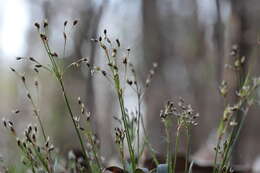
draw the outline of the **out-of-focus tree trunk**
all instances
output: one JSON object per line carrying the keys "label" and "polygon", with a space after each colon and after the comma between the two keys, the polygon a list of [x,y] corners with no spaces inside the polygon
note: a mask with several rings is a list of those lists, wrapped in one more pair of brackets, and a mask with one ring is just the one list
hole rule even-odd
{"label": "out-of-focus tree trunk", "polygon": [[[247,74],[247,67],[249,59],[250,59],[251,47],[246,37],[249,28],[247,14],[247,10],[245,5],[245,1],[237,0],[231,0],[231,13],[230,18],[228,24],[228,44],[227,42],[228,48],[227,54],[225,57],[224,64],[234,64],[234,57],[231,56],[229,52],[236,47],[238,48],[238,56],[246,56],[246,62],[239,73],[241,79],[236,79],[235,76],[236,76],[235,72],[227,68],[224,69],[223,78],[227,81],[230,88],[230,97],[227,99],[229,104],[233,104],[237,101],[236,92],[241,86],[241,81],[243,81]],[[246,161],[241,156],[242,152],[237,152],[243,150],[246,146],[243,140],[245,140],[244,135],[244,130],[242,130],[242,133],[237,141],[235,148],[232,154],[232,161],[236,164],[240,164]],[[242,115],[240,111],[236,115],[236,120],[239,124],[241,121]],[[243,143],[245,145],[240,145]]]}
{"label": "out-of-focus tree trunk", "polygon": [[[145,114],[146,123],[147,135],[150,142],[154,149],[160,153],[157,154],[163,154],[165,151],[163,146],[165,145],[165,141],[163,136],[164,132],[164,128],[161,122],[159,114],[160,109],[162,109],[164,104],[168,98],[167,97],[167,87],[164,82],[166,82],[162,73],[163,69],[163,64],[165,59],[164,46],[164,42],[162,32],[162,27],[161,29],[162,24],[160,18],[158,6],[159,1],[155,0],[142,0],[143,26],[143,42],[144,62],[145,66],[143,72],[147,74],[148,70],[152,65],[152,61],[156,61],[159,65],[158,71],[156,72],[156,76],[154,79],[155,83],[153,83],[146,93],[145,103],[146,105],[146,116]],[[150,157],[149,153],[147,157]]]}

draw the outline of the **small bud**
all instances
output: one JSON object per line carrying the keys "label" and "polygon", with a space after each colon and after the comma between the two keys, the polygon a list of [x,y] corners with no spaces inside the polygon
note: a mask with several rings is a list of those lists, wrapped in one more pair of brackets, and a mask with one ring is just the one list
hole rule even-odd
{"label": "small bud", "polygon": [[107,34],[107,30],[105,28],[104,30],[104,34],[106,35]]}
{"label": "small bud", "polygon": [[99,37],[99,41],[101,42],[102,41],[102,37]]}
{"label": "small bud", "polygon": [[16,61],[17,59],[18,61],[22,59],[22,57],[16,57]]}

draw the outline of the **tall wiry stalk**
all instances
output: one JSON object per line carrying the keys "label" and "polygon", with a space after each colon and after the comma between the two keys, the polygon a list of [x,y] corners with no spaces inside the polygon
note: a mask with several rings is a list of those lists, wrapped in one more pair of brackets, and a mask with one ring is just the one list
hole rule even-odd
{"label": "tall wiry stalk", "polygon": [[[85,147],[83,143],[83,140],[80,133],[77,123],[74,118],[76,118],[75,117],[72,111],[71,106],[68,99],[64,84],[63,79],[63,73],[60,68],[55,59],[57,56],[57,54],[51,51],[51,50],[48,43],[48,38],[46,34],[40,33],[39,29],[40,28],[36,26],[40,35],[40,37],[42,41],[46,52],[51,62],[51,67],[50,72],[51,70],[54,74],[56,78],[59,83],[62,93],[66,106],[69,112],[69,114],[75,130],[80,143],[81,148],[83,153],[86,164],[88,169],[90,169],[89,159],[86,153],[86,151]],[[75,23],[74,21],[73,25]]]}

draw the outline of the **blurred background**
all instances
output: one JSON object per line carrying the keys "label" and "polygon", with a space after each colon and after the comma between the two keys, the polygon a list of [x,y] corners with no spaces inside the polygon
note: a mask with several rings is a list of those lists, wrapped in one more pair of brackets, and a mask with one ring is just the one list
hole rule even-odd
{"label": "blurred background", "polygon": [[[203,162],[213,160],[213,149],[215,142],[215,133],[219,119],[223,110],[223,101],[218,92],[218,88],[223,78],[232,78],[232,74],[224,69],[224,65],[231,61],[230,52],[232,45],[238,45],[241,55],[246,57],[248,66],[253,69],[253,75],[258,76],[260,71],[258,66],[260,62],[258,40],[260,24],[260,0],[123,0],[35,0],[0,0],[0,116],[14,121],[18,130],[22,132],[29,122],[36,122],[31,113],[31,107],[26,98],[26,92],[18,78],[8,68],[13,67],[20,71],[25,73],[33,84],[34,80],[39,80],[40,88],[40,104],[41,114],[48,133],[54,143],[63,153],[78,146],[77,140],[59,89],[55,80],[45,71],[36,76],[31,69],[31,63],[18,63],[14,60],[18,56],[31,56],[44,63],[48,63],[48,59],[44,51],[34,25],[35,21],[41,23],[47,18],[49,25],[49,35],[51,47],[61,56],[63,49],[63,24],[65,20],[70,21],[67,28],[68,38],[67,47],[64,62],[68,64],[82,57],[88,57],[91,64],[104,65],[103,53],[89,39],[97,38],[106,28],[111,39],[120,38],[123,47],[131,49],[130,59],[136,65],[140,80],[144,79],[155,60],[159,66],[151,86],[146,93],[143,112],[149,140],[157,152],[163,154],[165,150],[163,137],[164,129],[159,116],[160,111],[167,100],[182,96],[187,103],[191,103],[196,111],[200,113],[199,125],[194,129],[192,136],[192,151],[194,158]],[[101,141],[101,153],[109,163],[119,157],[115,153],[113,131],[115,124],[112,117],[117,114],[118,110],[117,102],[107,81],[97,76],[91,77],[90,72],[85,68],[78,70],[72,70],[66,75],[65,79],[68,92],[76,110],[77,96],[81,97],[94,118],[93,122],[95,130]],[[255,106],[250,112],[246,123],[237,146],[237,150],[234,154],[236,163],[251,166],[256,164],[260,153],[259,120],[259,107]],[[1,155],[10,159],[19,159],[13,150],[15,142],[0,126],[0,151]],[[136,107],[136,99],[130,91],[127,95],[127,108],[133,111]],[[76,18],[79,22],[77,27],[71,27],[72,23]],[[184,151],[186,144],[182,142],[180,152]],[[12,110],[20,109],[20,114],[13,114]],[[151,157],[147,153],[147,158]]]}

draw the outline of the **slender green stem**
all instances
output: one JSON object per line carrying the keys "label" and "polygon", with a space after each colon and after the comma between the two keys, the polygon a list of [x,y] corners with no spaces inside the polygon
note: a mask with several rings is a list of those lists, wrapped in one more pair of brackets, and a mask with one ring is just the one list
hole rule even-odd
{"label": "slender green stem", "polygon": [[218,138],[217,145],[215,149],[215,151],[214,164],[213,173],[216,173],[218,171],[217,166],[217,161],[219,150],[221,140],[222,136],[219,136]]}
{"label": "slender green stem", "polygon": [[137,153],[139,156],[140,150],[140,125],[141,111],[141,95],[138,91],[137,95],[138,101],[138,112],[137,127]]}
{"label": "slender green stem", "polygon": [[[164,121],[166,121],[165,124],[166,135],[167,145],[167,159],[168,169],[168,173],[172,173],[173,169],[172,160],[172,152],[171,137],[171,133],[169,132],[169,128],[170,128],[168,124],[168,123],[172,123],[166,120]],[[169,118],[168,116],[167,118]],[[175,167],[174,168],[175,170]]]}
{"label": "slender green stem", "polygon": [[191,136],[190,131],[190,127],[187,127],[187,131],[186,129],[187,133],[187,137],[186,135],[187,139],[187,147],[186,151],[185,166],[185,171],[183,172],[187,173],[188,173],[189,162],[188,164],[190,155],[191,141],[190,140]]}
{"label": "slender green stem", "polygon": [[173,168],[173,173],[175,173],[176,168],[177,156],[178,151],[179,139],[179,132],[180,128],[178,127],[177,126],[176,137],[175,145],[174,156],[174,160],[173,164],[174,170]]}
{"label": "slender green stem", "polygon": [[92,133],[91,132],[87,132],[87,135],[91,144],[93,149],[93,153],[97,164],[100,171],[102,170],[102,167],[100,161],[99,161],[96,149],[96,146],[92,138]]}
{"label": "slender green stem", "polygon": [[125,131],[126,131],[126,137],[129,150],[130,158],[132,162],[131,166],[132,165],[133,172],[135,171],[136,167],[136,162],[133,148],[132,148],[130,135],[127,123],[125,110],[124,103],[122,96],[119,91],[118,89],[118,97],[120,105],[120,107],[122,115],[123,122]]}
{"label": "slender green stem", "polygon": [[84,145],[83,142],[81,135],[77,126],[77,124],[74,118],[74,117],[70,104],[65,91],[64,85],[62,79],[59,79],[59,81],[62,91],[65,101],[67,107],[69,111],[70,116],[72,121],[77,135],[82,149],[82,151],[84,155],[86,163],[88,169],[91,169],[89,162],[89,159],[86,153],[86,150]]}

